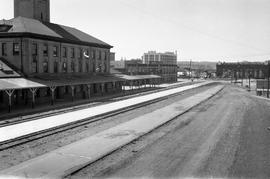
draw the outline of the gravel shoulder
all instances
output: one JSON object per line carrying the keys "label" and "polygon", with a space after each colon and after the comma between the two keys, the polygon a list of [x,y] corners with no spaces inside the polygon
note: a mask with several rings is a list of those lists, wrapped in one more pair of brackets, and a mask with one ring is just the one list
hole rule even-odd
{"label": "gravel shoulder", "polygon": [[94,177],[103,178],[137,178],[141,177],[152,178],[164,178],[171,177],[175,178],[184,177],[219,177],[226,178],[243,177],[270,178],[270,149],[270,133],[266,129],[270,124],[270,120],[269,103],[255,98],[242,89],[228,85],[223,91],[206,102],[196,107],[192,110],[149,134],[120,149],[112,154],[94,163],[74,174],[71,178],[90,178]]}

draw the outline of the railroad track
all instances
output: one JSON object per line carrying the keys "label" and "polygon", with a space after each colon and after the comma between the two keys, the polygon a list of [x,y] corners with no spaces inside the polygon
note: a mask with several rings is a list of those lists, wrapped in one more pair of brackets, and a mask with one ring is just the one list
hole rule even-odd
{"label": "railroad track", "polygon": [[[22,117],[18,119],[14,119],[14,121],[8,122],[7,122],[0,124],[0,127],[4,127],[21,123],[40,119],[46,117],[54,116],[55,115],[62,114],[74,111],[76,111],[84,109],[91,107],[94,107],[100,105],[101,103],[90,103],[92,104],[86,104],[73,107],[71,107],[50,112],[51,113],[44,113],[36,116],[30,115],[28,116],[30,117]],[[122,100],[131,98],[137,96],[142,95],[146,95],[151,94],[153,93],[167,90],[180,87],[189,85],[193,84],[197,84],[195,83],[187,83],[183,84],[176,85],[169,87],[155,90],[143,92],[141,93],[133,94],[126,96],[118,97],[114,99],[108,99],[108,102],[112,102],[110,101],[116,102]],[[106,104],[108,103],[103,103],[101,104]]]}
{"label": "railroad track", "polygon": [[[26,135],[13,139],[1,142],[0,143],[0,151],[6,150],[17,146],[21,145],[40,139],[53,135],[60,133],[79,127],[99,121],[105,119],[109,117],[115,116],[119,114],[133,110],[153,104],[181,94],[187,91],[183,91],[178,93],[177,93],[166,96],[156,99],[145,102],[135,105],[110,112],[84,119],[70,123],[62,125],[52,128],[33,133]],[[214,84],[206,84],[208,85],[203,85],[205,86],[212,85]],[[80,109],[75,109],[78,110]]]}

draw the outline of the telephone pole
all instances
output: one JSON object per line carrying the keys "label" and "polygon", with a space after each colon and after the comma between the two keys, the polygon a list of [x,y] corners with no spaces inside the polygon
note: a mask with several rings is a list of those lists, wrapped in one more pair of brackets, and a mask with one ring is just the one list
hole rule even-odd
{"label": "telephone pole", "polygon": [[192,60],[190,60],[190,69],[189,67],[190,76],[189,76],[191,80],[191,78],[192,74],[191,76],[191,70]]}
{"label": "telephone pole", "polygon": [[269,98],[269,93],[270,83],[269,85],[270,81],[270,60],[269,60],[267,65],[268,67],[268,74],[267,87],[267,98]]}

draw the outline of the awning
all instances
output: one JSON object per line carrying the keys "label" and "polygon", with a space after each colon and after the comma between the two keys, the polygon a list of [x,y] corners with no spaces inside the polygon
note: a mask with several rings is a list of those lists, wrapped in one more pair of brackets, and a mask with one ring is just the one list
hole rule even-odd
{"label": "awning", "polygon": [[16,89],[20,89],[37,88],[46,87],[46,85],[35,82],[32,81],[24,78],[2,78],[4,79],[0,79],[0,91],[7,90]]}
{"label": "awning", "polygon": [[157,79],[161,78],[160,76],[156,75],[131,75],[133,76],[129,75],[119,74],[115,74],[115,76],[116,76],[123,79],[128,80],[140,80],[153,79]]}
{"label": "awning", "polygon": [[30,78],[30,80],[43,84],[47,86],[60,86],[77,85],[90,84],[107,83],[112,82],[125,81],[125,80],[119,77],[112,75],[94,75],[74,74],[70,74],[56,75],[52,75],[49,74],[45,75],[41,75],[37,76],[34,78]]}
{"label": "awning", "polygon": [[111,75],[93,75],[67,74],[59,75],[51,74],[47,74],[45,75],[41,75],[31,78],[26,79],[24,78],[6,78],[0,79],[0,91],[6,90],[17,89],[41,88],[46,87],[59,86],[80,85],[87,84],[91,84],[108,83],[115,82],[128,81],[137,80],[156,79],[160,78],[160,76],[154,75],[137,75],[133,76],[125,75],[117,75],[119,74]]}

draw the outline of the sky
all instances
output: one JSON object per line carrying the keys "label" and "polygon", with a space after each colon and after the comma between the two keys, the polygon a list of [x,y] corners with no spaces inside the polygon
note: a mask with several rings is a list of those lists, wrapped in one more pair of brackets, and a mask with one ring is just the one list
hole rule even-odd
{"label": "sky", "polygon": [[[158,52],[177,51],[178,55],[178,61],[184,61],[188,60],[199,61],[261,61],[270,60],[270,0],[51,0],[51,22],[78,28],[79,29],[108,43],[114,47],[111,51],[116,52],[116,60],[125,59],[140,58],[145,52],[154,50]],[[13,0],[0,0],[0,19],[9,19],[13,18]]]}

